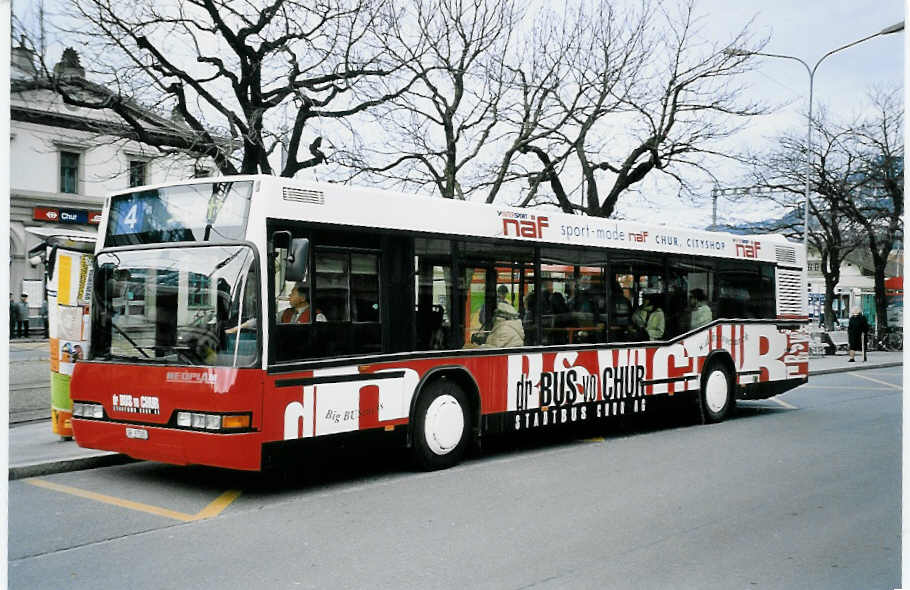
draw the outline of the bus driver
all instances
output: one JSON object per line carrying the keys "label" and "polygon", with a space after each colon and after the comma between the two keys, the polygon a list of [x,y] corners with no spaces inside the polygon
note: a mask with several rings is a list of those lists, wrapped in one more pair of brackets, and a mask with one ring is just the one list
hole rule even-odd
{"label": "bus driver", "polygon": [[[306,291],[306,287],[301,283],[296,283],[289,294],[289,301],[291,306],[283,311],[279,317],[279,323],[301,323],[306,324],[311,322],[311,312]],[[315,321],[320,322],[328,321],[323,313],[316,311]]]}

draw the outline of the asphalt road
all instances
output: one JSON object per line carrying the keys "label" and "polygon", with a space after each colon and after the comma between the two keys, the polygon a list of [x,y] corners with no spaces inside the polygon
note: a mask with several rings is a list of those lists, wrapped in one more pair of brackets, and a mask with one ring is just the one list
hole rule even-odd
{"label": "asphalt road", "polygon": [[777,399],[741,404],[735,417],[719,425],[694,426],[686,420],[665,417],[616,432],[555,437],[543,443],[502,441],[451,470],[428,473],[411,472],[401,455],[334,454],[284,479],[208,469],[141,463],[9,482],[9,588],[128,588],[496,588],[761,588],[892,589],[900,586],[900,465],[901,375],[900,367],[815,377],[810,384]]}

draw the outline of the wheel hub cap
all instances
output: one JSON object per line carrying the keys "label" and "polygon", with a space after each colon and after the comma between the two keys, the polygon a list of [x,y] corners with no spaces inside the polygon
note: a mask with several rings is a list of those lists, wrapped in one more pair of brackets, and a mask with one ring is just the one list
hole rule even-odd
{"label": "wheel hub cap", "polygon": [[450,395],[442,395],[433,400],[426,411],[425,430],[426,441],[429,448],[438,455],[443,455],[454,449],[461,440],[464,429],[464,418],[461,406],[456,398]]}
{"label": "wheel hub cap", "polygon": [[728,390],[728,385],[726,375],[720,371],[714,371],[709,376],[706,384],[705,393],[706,404],[709,410],[714,413],[718,413],[723,410],[727,402]]}

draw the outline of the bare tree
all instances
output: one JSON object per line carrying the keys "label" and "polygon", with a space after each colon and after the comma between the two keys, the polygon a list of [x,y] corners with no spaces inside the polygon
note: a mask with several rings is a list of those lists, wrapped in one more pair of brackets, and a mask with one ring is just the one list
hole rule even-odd
{"label": "bare tree", "polygon": [[904,162],[902,89],[874,90],[869,94],[875,111],[849,129],[851,137],[847,147],[854,152],[861,165],[858,175],[863,184],[863,191],[855,198],[843,203],[843,210],[863,231],[872,257],[874,278],[877,327],[881,331],[887,327],[887,302],[885,286],[886,269],[891,253],[903,237],[904,189],[903,167]]}
{"label": "bare tree", "polygon": [[[394,5],[376,0],[272,0],[265,2],[233,2],[229,0],[177,0],[163,4],[152,0],[70,0],[71,18],[59,16],[56,22],[66,37],[81,42],[95,82],[111,91],[100,97],[45,68],[44,74],[69,105],[113,111],[123,120],[133,138],[164,150],[185,150],[211,157],[223,173],[279,173],[285,177],[327,161],[322,126],[355,115],[398,95],[409,86],[406,78],[395,77],[398,87],[387,85],[400,66],[390,60],[388,31],[395,19]],[[190,132],[183,142],[149,133],[130,105],[137,102],[179,115]],[[279,148],[283,150],[281,169],[275,170],[269,158]],[[283,124],[278,119],[282,113],[287,119]]]}
{"label": "bare tree", "polygon": [[[415,3],[409,22],[401,27],[400,45],[414,49],[399,56],[403,68],[412,72],[420,79],[408,92],[375,111],[377,124],[383,128],[380,145],[366,143],[349,152],[348,163],[357,175],[366,175],[397,186],[418,188],[430,186],[443,197],[460,198],[478,192],[489,204],[506,193],[522,207],[538,202],[540,186],[551,185],[554,198],[565,212],[576,211],[560,181],[560,172],[573,148],[563,131],[576,125],[581,111],[599,113],[608,108],[592,94],[591,87],[617,85],[624,74],[634,78],[630,63],[640,56],[641,21],[628,33],[607,1],[587,3],[559,12],[546,9],[536,12],[533,21],[525,21],[512,4],[482,0],[428,0]],[[406,31],[417,31],[409,39]],[[504,192],[506,186],[519,187]]]}
{"label": "bare tree", "polygon": [[512,34],[517,15],[513,2],[492,0],[416,0],[398,16],[394,29],[396,51],[392,51],[397,68],[418,80],[409,90],[374,111],[374,125],[380,130],[380,141],[369,141],[346,152],[346,164],[354,170],[353,176],[367,175],[404,188],[432,187],[442,197],[462,199],[474,189],[469,175],[474,162],[488,145],[499,121],[510,78],[504,57],[512,48]]}
{"label": "bare tree", "polygon": [[[815,138],[812,148],[812,166],[810,172],[809,230],[808,242],[820,255],[820,268],[825,284],[824,322],[828,330],[833,329],[835,289],[840,280],[840,268],[847,256],[863,244],[855,223],[846,212],[846,207],[863,194],[867,182],[861,173],[866,162],[850,147],[851,131],[826,122],[824,115],[820,114],[813,122]],[[739,226],[757,233],[780,233],[792,239],[803,241],[806,146],[804,132],[795,134],[785,134],[774,141],[779,147],[771,152],[751,156],[753,186],[775,190],[760,194],[759,198],[772,202],[783,214],[780,218],[748,226]],[[754,196],[744,195],[734,199],[742,204],[754,203]]]}
{"label": "bare tree", "polygon": [[588,19],[589,14],[582,6],[573,11],[556,12],[542,9],[518,45],[519,49],[500,71],[510,92],[499,110],[500,124],[494,143],[501,151],[501,156],[482,167],[480,188],[486,192],[485,201],[493,204],[506,184],[525,181],[528,188],[510,192],[524,193],[517,205],[523,208],[537,202],[540,186],[549,185],[560,208],[569,213],[575,212],[559,177],[562,161],[553,162],[539,144],[549,145],[558,140],[558,131],[570,122],[575,110],[558,107],[566,100],[561,94],[566,85],[566,79],[574,71],[572,64],[581,57],[588,55],[583,40],[591,38],[592,24],[603,32],[611,21],[607,18],[592,21]]}
{"label": "bare tree", "polygon": [[[598,127],[608,116],[621,113],[635,86],[639,81],[648,56],[644,34],[653,15],[645,3],[639,12],[631,11],[619,15],[610,3],[600,2],[592,5],[581,5],[559,31],[549,30],[549,36],[561,35],[564,46],[560,48],[562,60],[553,100],[547,105],[551,111],[542,125],[546,132],[527,139],[520,147],[521,152],[536,157],[539,173],[530,175],[530,189],[521,204],[526,205],[535,202],[537,188],[547,182],[558,205],[566,212],[582,212],[595,215],[599,207],[599,197],[594,173],[597,165],[589,158],[592,144],[604,140]],[[561,175],[578,175],[579,170],[569,165],[572,158],[580,169],[581,183],[571,183],[568,187],[562,182]],[[579,188],[583,196],[582,204],[573,204],[571,196]],[[495,195],[491,194],[487,201],[491,203]]]}
{"label": "bare tree", "polygon": [[603,42],[589,45],[590,58],[575,61],[576,70],[569,79],[577,99],[565,101],[560,107],[571,112],[571,125],[559,129],[560,141],[546,149],[532,150],[540,156],[548,153],[548,160],[541,159],[545,172],[573,157],[573,165],[565,168],[567,174],[581,175],[578,190],[583,194],[582,204],[574,208],[590,216],[611,217],[622,194],[656,170],[671,176],[683,187],[689,187],[682,171],[687,168],[710,172],[702,163],[705,156],[723,156],[711,146],[738,130],[736,119],[763,113],[735,83],[736,77],[748,68],[745,56],[724,50],[734,46],[757,52],[764,44],[751,42],[746,27],[724,44],[708,45],[700,41],[694,1],[689,1],[677,15],[660,3],[654,11],[645,3],[636,17],[633,13],[622,19],[590,20],[622,25],[620,34],[603,35],[596,31],[591,40]]}

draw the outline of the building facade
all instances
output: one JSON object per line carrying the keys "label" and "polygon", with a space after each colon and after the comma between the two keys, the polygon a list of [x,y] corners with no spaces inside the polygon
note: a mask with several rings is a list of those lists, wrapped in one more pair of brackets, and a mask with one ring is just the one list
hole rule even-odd
{"label": "building facade", "polygon": [[[105,196],[111,192],[134,186],[174,181],[211,174],[213,169],[210,161],[183,154],[164,154],[156,148],[135,141],[122,139],[114,133],[124,125],[113,112],[66,105],[61,97],[37,72],[32,54],[22,46],[12,49],[10,111],[10,290],[16,297],[23,292],[29,294],[30,316],[37,316],[44,298],[44,265],[38,257],[29,257],[29,251],[43,242],[42,238],[28,231],[28,228],[96,233]],[[64,77],[85,93],[110,94],[107,90],[84,79],[85,73],[74,50],[66,49],[54,75]],[[187,128],[179,122],[135,106],[143,122],[159,133],[187,134]]]}
{"label": "building facade", "polygon": [[[870,323],[874,322],[876,314],[874,296],[875,290],[871,257],[865,250],[860,249],[846,256],[840,267],[840,279],[835,288],[835,300],[831,303],[835,317],[841,324],[846,325],[852,308],[860,306]],[[818,252],[810,248],[808,254],[808,275],[809,309],[810,319],[820,323],[825,299],[825,280],[821,270],[821,261]],[[903,269],[903,249],[893,251],[886,269],[886,280],[902,277]],[[889,318],[889,324],[900,325],[899,318]],[[902,289],[899,303],[902,308]]]}

